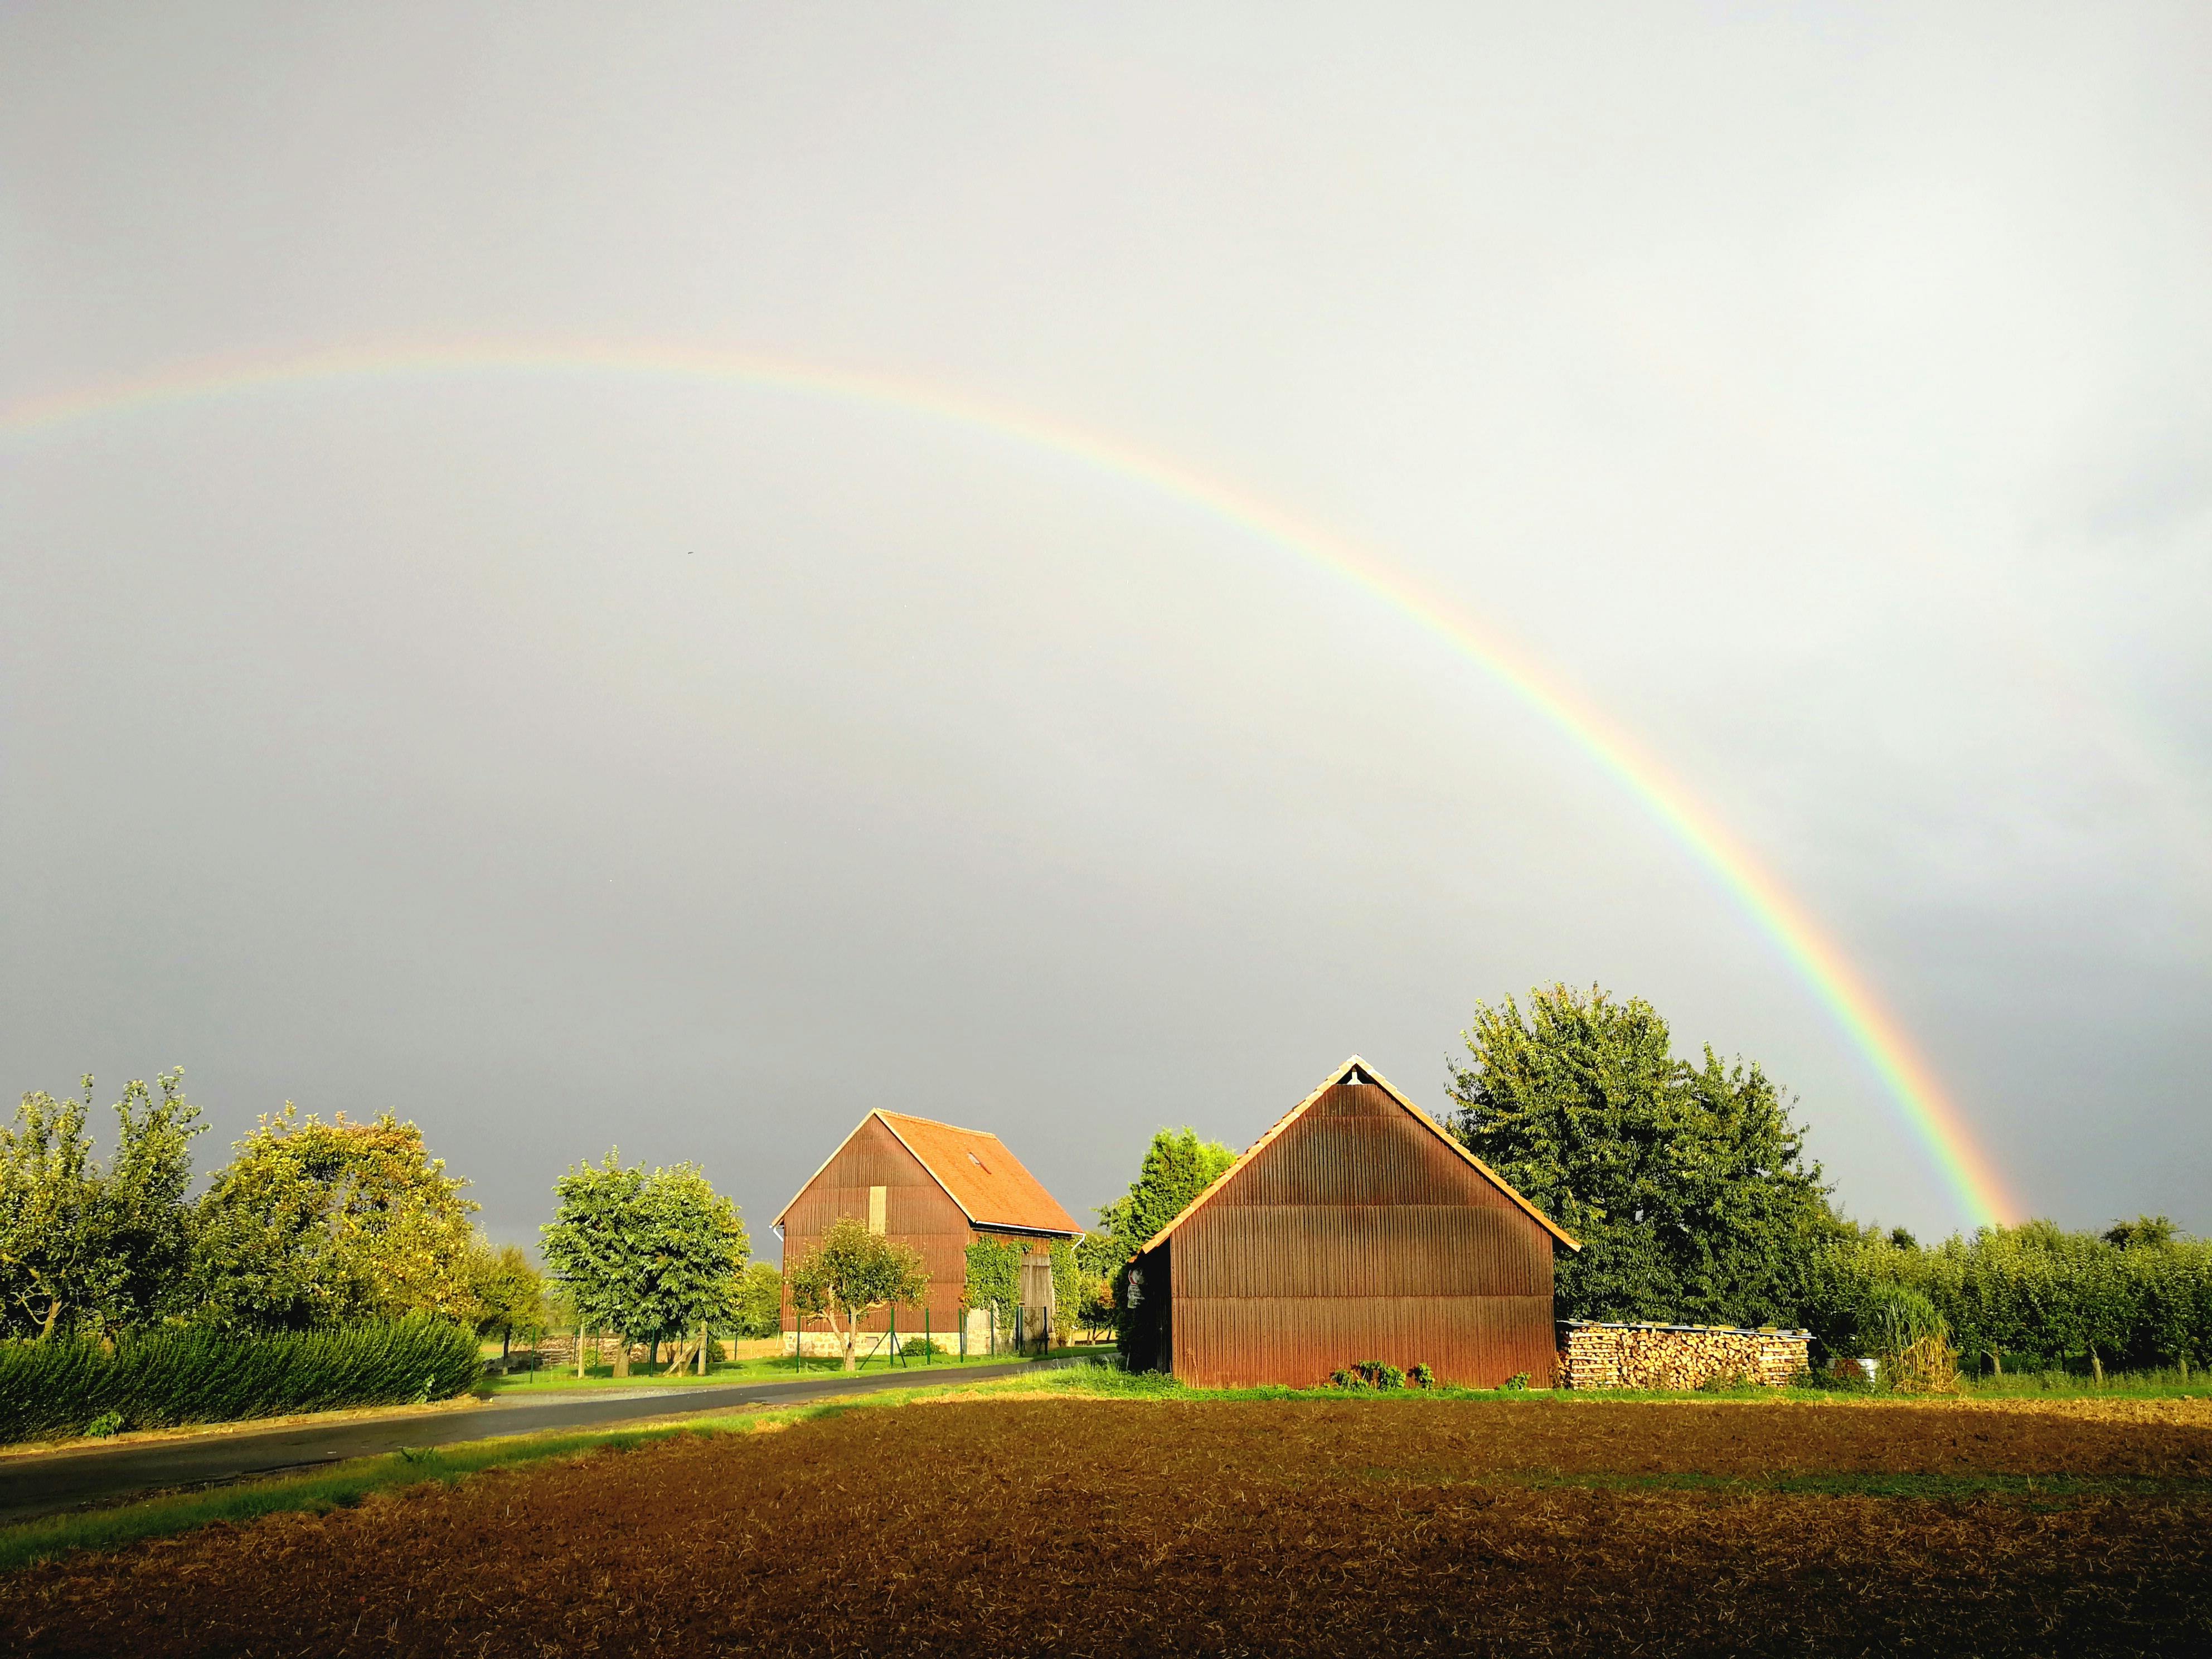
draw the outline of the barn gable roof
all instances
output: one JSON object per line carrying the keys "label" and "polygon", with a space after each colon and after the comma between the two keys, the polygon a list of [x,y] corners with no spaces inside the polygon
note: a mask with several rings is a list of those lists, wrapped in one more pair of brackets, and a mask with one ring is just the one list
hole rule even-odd
{"label": "barn gable roof", "polygon": [[869,1121],[880,1121],[962,1210],[971,1225],[1074,1237],[1084,1230],[994,1134],[914,1116],[878,1109],[871,1112],[808,1178],[774,1221],[779,1226],[797,1200]]}
{"label": "barn gable roof", "polygon": [[1355,1075],[1377,1086],[1424,1127],[1430,1131],[1569,1250],[1580,1252],[1580,1244],[1361,1058],[1354,1054],[1258,1139],[1146,1244],[1139,1255],[1164,1242],[1313,1106],[1326,1091]]}

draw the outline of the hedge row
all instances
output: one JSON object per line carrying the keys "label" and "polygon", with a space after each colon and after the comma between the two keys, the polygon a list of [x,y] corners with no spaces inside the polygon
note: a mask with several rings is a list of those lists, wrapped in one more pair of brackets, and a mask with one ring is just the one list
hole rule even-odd
{"label": "hedge row", "polygon": [[125,1428],[145,1428],[450,1397],[469,1389],[482,1374],[476,1338],[446,1322],[417,1316],[404,1321],[309,1332],[235,1336],[198,1328],[125,1337],[111,1348],[88,1339],[0,1342],[0,1443],[82,1432],[96,1419],[115,1413]]}
{"label": "hedge row", "polygon": [[2111,1365],[2212,1364],[2212,1241],[2177,1237],[2132,1247],[2039,1222],[2015,1228],[1993,1228],[1927,1249],[1868,1240],[1834,1256],[1814,1299],[1825,1304],[1808,1320],[1832,1350],[1870,1352],[1875,1333],[1861,1328],[1886,1285],[1924,1294],[1947,1323],[1954,1344],[1969,1357],[2000,1353],[2008,1361],[2084,1364],[2092,1352]]}

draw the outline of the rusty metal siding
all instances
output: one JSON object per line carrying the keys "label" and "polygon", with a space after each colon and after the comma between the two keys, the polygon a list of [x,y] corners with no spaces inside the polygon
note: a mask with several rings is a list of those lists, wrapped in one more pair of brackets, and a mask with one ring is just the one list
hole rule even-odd
{"label": "rusty metal siding", "polygon": [[[920,1332],[926,1307],[933,1330],[953,1334],[957,1327],[966,1275],[966,1248],[975,1234],[961,1209],[916,1158],[881,1122],[872,1115],[818,1173],[786,1212],[781,1260],[787,1268],[802,1256],[840,1217],[868,1221],[871,1188],[885,1188],[885,1236],[920,1250],[931,1282],[926,1304],[900,1308],[896,1314],[902,1332]],[[891,1315],[885,1309],[861,1322],[863,1330],[886,1329]],[[828,1330],[826,1321],[808,1322],[811,1330]],[[792,1311],[787,1291],[784,1314],[787,1329]]]}
{"label": "rusty metal siding", "polygon": [[1545,1382],[1553,1360],[1553,1239],[1534,1220],[1376,1086],[1342,1084],[1329,1090],[1190,1217],[1173,1241],[1173,1354],[1176,1375],[1201,1385],[1317,1384],[1336,1368],[1374,1358],[1403,1367],[1425,1362],[1445,1381],[1491,1386],[1523,1370]]}

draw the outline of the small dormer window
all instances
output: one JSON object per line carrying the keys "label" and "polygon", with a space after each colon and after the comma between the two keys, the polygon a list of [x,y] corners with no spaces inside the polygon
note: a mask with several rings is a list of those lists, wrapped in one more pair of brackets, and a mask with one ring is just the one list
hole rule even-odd
{"label": "small dormer window", "polygon": [[971,1150],[967,1154],[969,1159],[985,1173],[990,1173],[989,1167],[977,1153]]}

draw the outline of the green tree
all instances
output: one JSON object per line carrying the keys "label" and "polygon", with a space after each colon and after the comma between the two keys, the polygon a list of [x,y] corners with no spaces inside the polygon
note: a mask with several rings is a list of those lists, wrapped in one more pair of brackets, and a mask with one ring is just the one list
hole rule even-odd
{"label": "green tree", "polygon": [[556,1218],[543,1228],[544,1260],[573,1298],[580,1326],[617,1333],[617,1373],[627,1376],[629,1342],[659,1340],[735,1315],[738,1273],[749,1253],[749,1240],[736,1205],[715,1193],[696,1164],[649,1170],[641,1165],[626,1169],[611,1149],[604,1164],[574,1165],[556,1182]]}
{"label": "green tree", "polygon": [[112,1333],[145,1327],[180,1302],[191,1263],[192,1220],[185,1196],[191,1176],[190,1139],[200,1132],[198,1108],[183,1098],[180,1069],[158,1075],[159,1100],[143,1080],[131,1081],[115,1108],[118,1133],[116,1156],[105,1164],[94,1158],[88,1127],[94,1079],[83,1077],[80,1098],[58,1100],[40,1091],[23,1096],[12,1125],[0,1128],[0,1334],[48,1335],[84,1328]]}
{"label": "green tree", "polygon": [[502,1341],[502,1358],[507,1358],[515,1334],[541,1328],[546,1314],[544,1279],[523,1249],[513,1244],[495,1245],[479,1234],[471,1243],[466,1273],[477,1335],[500,1334]]}
{"label": "green tree", "polygon": [[1194,1129],[1157,1130],[1145,1153],[1138,1176],[1124,1196],[1098,1208],[1101,1223],[1123,1261],[1140,1249],[1235,1161],[1236,1154],[1224,1144],[1200,1139]]}
{"label": "green tree", "polygon": [[697,1164],[684,1163],[653,1171],[640,1191],[637,1211],[647,1248],[634,1317],[642,1322],[635,1334],[656,1341],[696,1330],[711,1322],[726,1322],[735,1316],[740,1275],[750,1253],[749,1237],[735,1202],[715,1192]]}
{"label": "green tree", "polygon": [[1647,1002],[1559,987],[1532,992],[1526,1012],[1510,997],[1500,1008],[1481,1004],[1465,1036],[1468,1059],[1453,1066],[1454,1129],[1464,1143],[1584,1246],[1559,1264],[1560,1311],[1572,1316],[1753,1323],[1796,1322],[1808,1304],[1819,1255],[1847,1231],[1830,1210],[1819,1166],[1804,1164],[1802,1136],[1783,1093],[1756,1065],[1723,1065],[1708,1047],[1696,1066],[1675,1059],[1667,1024]]}
{"label": "green tree", "polygon": [[764,1261],[754,1261],[745,1268],[738,1281],[733,1323],[738,1336],[757,1340],[778,1335],[782,1329],[783,1274],[773,1265]]}
{"label": "green tree", "polygon": [[1155,1133],[1141,1162],[1139,1174],[1123,1196],[1097,1208],[1103,1231],[1111,1242],[1110,1304],[1118,1335],[1127,1352],[1127,1330],[1121,1315],[1127,1309],[1128,1261],[1235,1161],[1236,1154],[1223,1143],[1203,1139],[1188,1126],[1179,1130],[1163,1128]]}
{"label": "green tree", "polygon": [[856,1370],[855,1345],[858,1322],[875,1310],[896,1303],[919,1303],[927,1296],[928,1279],[919,1251],[872,1232],[858,1219],[845,1218],[836,1222],[787,1275],[795,1307],[804,1316],[824,1318],[842,1342],[846,1371]]}
{"label": "green tree", "polygon": [[253,1132],[236,1144],[233,1162],[217,1173],[197,1208],[198,1288],[207,1316],[229,1328],[304,1328],[370,1318],[397,1319],[418,1311],[465,1323],[473,1315],[468,1274],[473,1201],[460,1196],[467,1181],[446,1175],[444,1161],[429,1156],[420,1128],[386,1113],[368,1122],[301,1117],[289,1101],[280,1115],[263,1116]]}

